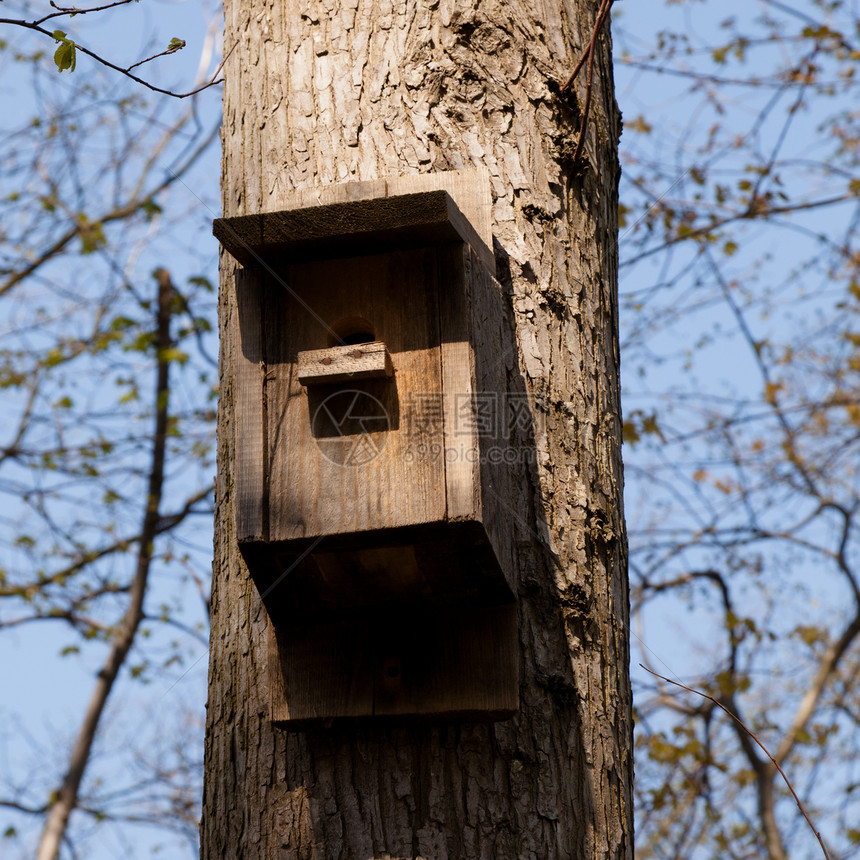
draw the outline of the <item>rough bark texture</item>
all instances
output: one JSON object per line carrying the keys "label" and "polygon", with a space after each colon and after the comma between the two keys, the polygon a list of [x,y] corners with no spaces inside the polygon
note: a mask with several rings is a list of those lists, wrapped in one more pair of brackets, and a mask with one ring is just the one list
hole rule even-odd
{"label": "rough bark texture", "polygon": [[536,452],[535,462],[520,467],[511,506],[516,511],[522,677],[519,714],[505,723],[389,727],[350,724],[290,735],[268,723],[266,615],[237,550],[233,521],[232,291],[234,262],[223,257],[221,308],[222,355],[218,496],[202,858],[428,858],[632,858],[632,727],[628,667],[626,562],[622,505],[616,287],[617,139],[621,124],[613,98],[609,35],[600,37],[584,161],[572,165],[585,75],[565,104],[554,98],[551,81],[564,81],[590,36],[597,4],[583,0],[441,0],[437,3],[335,0],[286,3],[269,0],[227,0],[223,200],[225,216],[278,210],[295,190],[343,182],[485,165],[493,178],[495,254],[520,354],[508,356],[508,390],[528,394],[533,424],[517,443]]}

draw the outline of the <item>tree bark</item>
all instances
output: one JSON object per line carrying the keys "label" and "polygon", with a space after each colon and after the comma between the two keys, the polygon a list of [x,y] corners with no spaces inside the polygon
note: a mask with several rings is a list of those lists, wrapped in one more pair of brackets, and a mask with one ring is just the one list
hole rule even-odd
{"label": "tree bark", "polygon": [[521,688],[518,714],[507,722],[433,724],[398,727],[346,723],[293,734],[273,727],[268,718],[266,614],[235,545],[233,509],[233,261],[222,255],[221,325],[222,361],[211,653],[202,844],[202,858],[464,858],[632,858],[632,740],[625,535],[623,521],[617,325],[617,142],[621,123],[613,95],[608,24],[597,42],[587,137],[579,163],[572,164],[585,96],[585,74],[561,101],[556,94],[591,38],[597,4],[589,1],[449,0],[431,4],[377,0],[307,0],[299,4],[226,0],[223,199],[225,217],[279,209],[296,189],[483,165],[492,175],[496,268],[507,297],[519,352],[508,361],[509,390],[528,394],[533,428],[519,443],[536,451],[535,462],[520,468],[511,504],[517,524]]}

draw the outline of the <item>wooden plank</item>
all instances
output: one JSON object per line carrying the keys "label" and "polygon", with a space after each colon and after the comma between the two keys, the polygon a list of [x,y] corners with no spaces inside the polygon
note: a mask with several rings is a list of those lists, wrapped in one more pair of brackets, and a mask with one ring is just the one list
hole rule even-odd
{"label": "wooden plank", "polygon": [[444,425],[446,514],[448,520],[473,519],[481,520],[481,507],[477,428],[473,413],[473,399],[475,394],[468,289],[464,257],[466,250],[463,246],[438,249],[440,335]]}
{"label": "wooden plank", "polygon": [[301,189],[293,192],[288,196],[284,203],[271,211],[319,206],[351,201],[379,198],[387,196],[387,187],[384,179],[377,180],[351,181]]}
{"label": "wooden plank", "polygon": [[452,605],[469,603],[498,604],[511,602],[513,595],[502,572],[483,523],[473,520],[438,522],[390,530],[316,538],[273,547],[254,558],[245,544],[245,555],[275,626],[299,623],[325,622],[341,615],[367,611],[383,606],[441,602]]}
{"label": "wooden plank", "polygon": [[290,712],[287,696],[288,687],[283,665],[281,652],[276,629],[271,620],[267,619],[267,671],[270,720],[274,722],[288,720]]}
{"label": "wooden plank", "polygon": [[475,345],[473,356],[474,381],[479,413],[476,417],[479,427],[477,442],[480,452],[480,517],[499,565],[513,594],[517,594],[514,540],[517,512],[511,508],[513,473],[524,475],[529,466],[525,459],[529,451],[512,449],[512,422],[522,418],[522,410],[529,406],[524,392],[508,392],[507,387],[507,368],[513,366],[517,352],[512,326],[506,310],[507,302],[501,286],[485,268],[477,255],[465,250],[465,277],[469,294],[469,324],[472,341]]}
{"label": "wooden plank", "polygon": [[263,394],[264,378],[266,373],[262,332],[262,292],[260,275],[249,270],[239,270],[235,272],[234,355],[234,405],[235,458],[234,465],[235,511],[237,537],[239,541],[266,540],[264,501],[265,491],[265,453],[264,436],[266,419]]}
{"label": "wooden plank", "polygon": [[516,605],[511,603],[490,607],[432,608],[409,605],[330,624],[269,627],[268,654],[270,718],[292,730],[304,728],[315,722],[346,717],[457,718],[503,719],[514,714],[518,706],[519,676],[519,653]]}
{"label": "wooden plank", "polygon": [[334,347],[318,350],[306,350],[298,352],[297,370],[298,380],[302,385],[323,384],[370,378],[390,377],[393,372],[391,360],[384,343],[377,341],[373,342]]}
{"label": "wooden plank", "polygon": [[515,603],[481,608],[468,606],[455,610],[406,608],[398,613],[392,612],[389,623],[377,627],[375,698],[374,714],[378,717],[436,715],[440,717],[477,717],[501,719],[514,714],[518,706],[519,684],[519,646]]}
{"label": "wooden plank", "polygon": [[[269,529],[272,541],[328,536],[443,521],[445,516],[444,466],[441,419],[430,415],[416,423],[409,420],[415,407],[432,411],[441,393],[435,248],[288,266],[282,273],[292,292],[282,291],[283,309],[266,317],[270,378],[268,384],[268,455],[270,459]],[[377,339],[387,346],[396,375],[390,379],[370,379],[333,386],[301,386],[296,375],[296,357],[299,351],[324,348],[338,321],[354,317],[369,320]]]}
{"label": "wooden plank", "polygon": [[419,565],[413,545],[374,546],[351,549],[338,548],[330,552],[324,542],[313,557],[317,567],[315,592],[322,604],[336,611],[349,611],[382,605],[410,602],[432,594],[432,585]]}
{"label": "wooden plank", "polygon": [[341,622],[311,626],[293,625],[287,627],[270,627],[269,654],[270,714],[274,722],[291,722],[293,728],[299,728],[302,722],[341,717],[372,716],[374,702],[373,679],[374,662],[370,647],[370,631],[367,625],[359,622]]}
{"label": "wooden plank", "polygon": [[365,200],[353,200],[320,206],[216,219],[213,223],[213,233],[236,260],[247,266],[288,253],[292,260],[330,258],[432,244],[466,242],[476,249],[489,268],[494,266],[492,253],[446,191],[434,190]]}

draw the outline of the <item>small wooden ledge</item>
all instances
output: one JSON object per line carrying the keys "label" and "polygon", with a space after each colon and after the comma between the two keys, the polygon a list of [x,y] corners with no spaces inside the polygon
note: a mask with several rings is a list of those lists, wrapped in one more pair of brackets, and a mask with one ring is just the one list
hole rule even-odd
{"label": "small wooden ledge", "polygon": [[354,380],[392,376],[393,372],[391,360],[384,343],[377,341],[373,342],[315,350],[307,350],[298,352],[297,374],[298,380],[302,385],[326,384]]}

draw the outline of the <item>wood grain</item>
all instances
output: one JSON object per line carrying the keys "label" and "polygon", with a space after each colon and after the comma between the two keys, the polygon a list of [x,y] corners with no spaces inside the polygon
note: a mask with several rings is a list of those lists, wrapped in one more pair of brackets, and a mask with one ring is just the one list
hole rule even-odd
{"label": "wood grain", "polygon": [[267,539],[265,524],[265,458],[264,441],[265,419],[264,394],[265,360],[262,332],[262,307],[263,293],[260,273],[249,270],[236,270],[234,280],[235,297],[234,330],[235,417],[234,421],[236,454],[234,476],[235,492],[236,532],[239,541],[258,541]]}
{"label": "wood grain", "polygon": [[478,477],[481,503],[479,516],[500,567],[512,592],[518,594],[514,537],[523,522],[523,514],[512,501],[516,495],[514,473],[522,476],[530,465],[533,450],[518,437],[514,424],[529,414],[529,401],[517,392],[509,390],[507,376],[516,354],[515,336],[505,310],[506,301],[501,285],[483,265],[482,260],[467,248],[463,250],[464,281],[469,285],[468,321],[471,341],[475,344],[472,369],[476,395],[474,420],[479,429],[476,435],[480,468]]}
{"label": "wood grain", "polygon": [[341,622],[336,624],[305,626],[297,624],[284,628],[270,627],[269,642],[270,716],[273,721],[283,723],[372,715],[374,709],[373,658],[370,649],[371,632],[366,624]]}
{"label": "wood grain", "polygon": [[[267,320],[266,338],[269,361],[268,456],[270,460],[269,539],[279,541],[382,529],[444,520],[445,510],[442,428],[428,421],[416,429],[405,418],[412,402],[441,392],[436,301],[436,261],[434,248],[293,265],[282,270],[291,291],[282,290]],[[302,387],[296,376],[296,356],[300,351],[324,347],[337,320],[351,317],[366,318],[389,352],[394,370],[393,378],[342,382],[341,387]],[[436,456],[414,456],[418,441]]]}
{"label": "wood grain", "polygon": [[491,348],[495,345],[473,344],[470,322],[470,285],[466,280],[464,261],[465,247],[461,245],[439,250],[439,296],[442,380],[444,396],[446,507],[448,520],[481,519],[480,468],[477,432],[473,414],[474,386],[473,349]]}
{"label": "wood grain", "polygon": [[431,714],[438,718],[464,718],[501,719],[513,714],[517,706],[519,682],[516,605],[507,604],[502,606],[408,611],[393,618],[378,630],[375,675],[375,715],[380,717]]}
{"label": "wood grain", "polygon": [[[482,164],[459,170],[440,170],[429,173],[411,173],[374,180],[339,182],[335,184],[298,189],[281,197],[281,209],[296,209],[342,202],[364,200],[404,194],[443,190],[449,194],[460,211],[469,221],[488,250],[493,248],[492,213],[492,193],[490,172]],[[278,211],[264,206],[263,211]]]}

